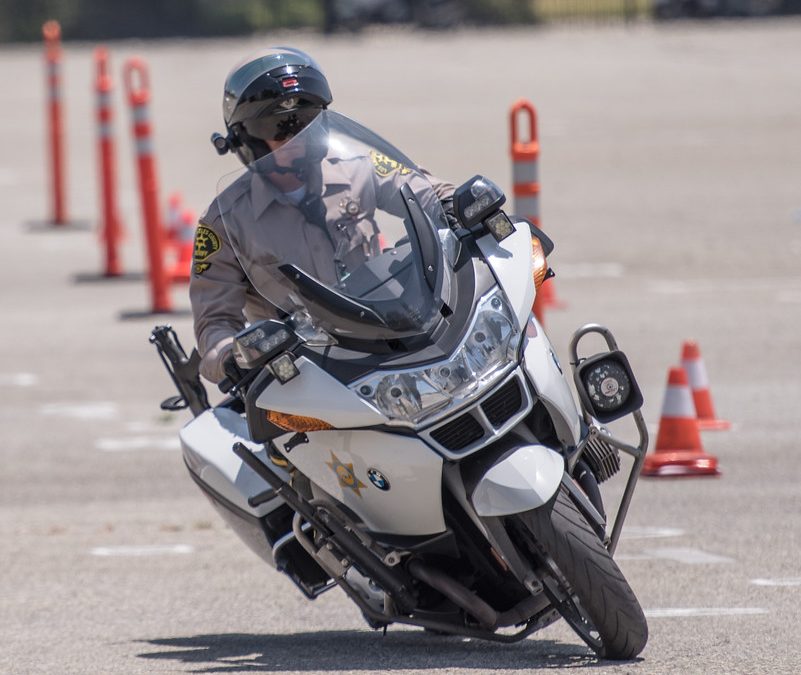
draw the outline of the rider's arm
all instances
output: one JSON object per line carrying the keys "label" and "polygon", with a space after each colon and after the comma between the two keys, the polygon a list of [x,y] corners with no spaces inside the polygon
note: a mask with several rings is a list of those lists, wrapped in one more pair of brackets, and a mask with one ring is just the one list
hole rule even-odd
{"label": "rider's arm", "polygon": [[189,290],[194,320],[194,328],[199,352],[201,356],[200,373],[211,382],[220,382],[225,376],[223,364],[230,352],[233,336],[246,325],[243,310],[245,306],[248,284],[244,273],[227,238],[221,219],[213,207],[200,219],[196,232],[194,256]]}
{"label": "rider's arm", "polygon": [[[416,190],[415,182],[419,181],[424,185],[422,178],[418,175],[409,177],[410,169],[397,161],[377,153],[371,153],[371,157],[373,176],[376,188],[377,207],[401,217],[405,214],[402,202],[398,201],[398,191],[403,183],[409,182],[411,187]],[[454,185],[435,177],[423,168],[417,167],[421,175],[429,181],[437,198],[443,203],[443,209],[452,201],[452,196],[455,190]],[[426,208],[431,205],[422,204]],[[419,191],[425,195],[425,190]]]}

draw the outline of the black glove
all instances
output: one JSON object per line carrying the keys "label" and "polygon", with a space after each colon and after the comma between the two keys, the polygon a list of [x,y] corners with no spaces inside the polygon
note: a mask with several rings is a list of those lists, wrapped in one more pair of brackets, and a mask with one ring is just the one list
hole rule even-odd
{"label": "black glove", "polygon": [[242,380],[246,373],[237,364],[233,355],[229,353],[223,362],[222,367],[226,377],[218,384],[219,388],[223,393],[227,393]]}
{"label": "black glove", "polygon": [[455,214],[453,200],[452,196],[441,200],[441,204],[449,227],[455,231],[463,228]]}

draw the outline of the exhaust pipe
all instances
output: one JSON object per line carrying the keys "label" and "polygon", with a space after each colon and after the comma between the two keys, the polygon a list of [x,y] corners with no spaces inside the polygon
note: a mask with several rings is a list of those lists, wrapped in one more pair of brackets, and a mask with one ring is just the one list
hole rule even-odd
{"label": "exhaust pipe", "polygon": [[499,615],[491,606],[477,596],[464,586],[445,574],[424,564],[418,560],[411,560],[407,566],[407,571],[414,577],[430,586],[477,619],[482,626],[487,629],[496,629]]}

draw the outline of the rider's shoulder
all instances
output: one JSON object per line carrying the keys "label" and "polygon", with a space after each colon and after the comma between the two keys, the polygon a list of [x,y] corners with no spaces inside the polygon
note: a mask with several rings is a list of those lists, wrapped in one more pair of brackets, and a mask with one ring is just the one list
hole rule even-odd
{"label": "rider's shoulder", "polygon": [[232,210],[240,202],[244,199],[250,188],[250,176],[245,174],[223,189],[210,204],[201,218],[208,226],[215,226],[220,224],[224,215]]}

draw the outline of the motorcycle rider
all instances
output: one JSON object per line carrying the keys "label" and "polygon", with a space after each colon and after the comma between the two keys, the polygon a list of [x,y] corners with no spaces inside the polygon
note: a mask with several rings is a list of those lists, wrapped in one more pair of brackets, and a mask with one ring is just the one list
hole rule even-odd
{"label": "motorcycle rider", "polygon": [[[258,162],[258,173],[228,190],[248,190],[249,221],[254,222],[248,247],[262,247],[271,256],[303,268],[325,283],[335,283],[342,273],[380,252],[379,233],[373,216],[377,208],[393,212],[401,179],[413,170],[374,149],[359,159],[338,157],[325,141],[326,128],[316,124],[294,143],[286,144],[311,124],[332,101],[331,91],[322,70],[309,55],[291,47],[270,48],[243,60],[227,76],[224,89],[223,112],[228,136],[211,137],[220,155],[232,150],[252,172]],[[232,196],[222,208],[219,196],[201,217],[196,231],[190,290],[196,340],[201,358],[200,374],[216,384],[225,378],[225,362],[231,358],[233,337],[246,323],[276,316],[273,306],[254,289],[238,259],[222,221],[225,208],[241,208]],[[412,167],[427,176],[447,212],[454,185],[434,178],[418,167]]]}

